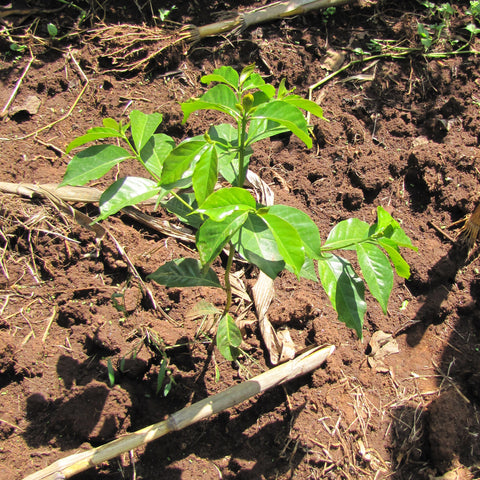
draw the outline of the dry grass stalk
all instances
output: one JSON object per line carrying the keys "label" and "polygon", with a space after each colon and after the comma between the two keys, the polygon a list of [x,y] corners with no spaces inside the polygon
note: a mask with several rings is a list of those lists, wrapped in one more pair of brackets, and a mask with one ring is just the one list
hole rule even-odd
{"label": "dry grass stalk", "polygon": [[460,231],[457,238],[468,246],[469,249],[472,249],[478,237],[480,230],[480,204],[478,204],[471,215],[467,218],[464,225]]}

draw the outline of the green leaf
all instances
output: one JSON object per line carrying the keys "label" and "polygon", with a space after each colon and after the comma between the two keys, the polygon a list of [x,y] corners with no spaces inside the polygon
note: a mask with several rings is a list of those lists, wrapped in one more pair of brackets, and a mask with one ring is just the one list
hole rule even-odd
{"label": "green leaf", "polygon": [[369,243],[362,243],[357,246],[357,254],[360,267],[364,278],[371,293],[378,301],[385,315],[387,312],[388,301],[393,285],[393,271],[390,262],[384,253],[376,246]]}
{"label": "green leaf", "polygon": [[[243,68],[240,74],[239,79],[239,87],[242,87],[242,89],[245,89],[245,82],[250,81],[255,81],[253,80],[259,81],[261,80],[263,85],[265,83],[261,77],[257,74],[254,74],[255,66],[255,64],[250,64]],[[252,80],[252,75],[256,75],[256,78]]]}
{"label": "green leaf", "polygon": [[195,166],[192,179],[195,195],[198,205],[202,205],[204,201],[213,191],[218,178],[218,158],[214,144],[210,144],[202,153],[198,161]]}
{"label": "green leaf", "polygon": [[97,145],[89,147],[75,155],[68,165],[64,178],[60,186],[69,185],[78,186],[84,185],[90,181],[98,179],[108,172],[111,168],[125,160],[131,158],[131,154],[123,148],[113,145]]}
{"label": "green leaf", "polygon": [[346,260],[335,255],[331,255],[319,261],[317,265],[320,280],[334,308],[337,312],[340,321],[344,322],[349,328],[353,328],[361,339],[362,337],[363,320],[366,310],[366,304],[364,298],[364,292],[365,288],[363,282],[355,273],[350,263]]}
{"label": "green leaf", "polygon": [[305,249],[301,238],[297,231],[292,225],[282,218],[271,213],[261,214],[262,221],[265,221],[272,233],[277,244],[278,250],[287,265],[290,265],[293,269],[294,272],[298,277],[305,260]]}
{"label": "green leaf", "polygon": [[83,145],[89,142],[101,139],[112,138],[123,138],[121,133],[116,129],[110,127],[104,126],[106,127],[96,127],[89,129],[85,135],[76,138],[71,142],[69,144],[66,149],[66,154],[70,153],[73,149]]}
{"label": "green leaf", "polygon": [[210,145],[203,139],[187,139],[179,144],[176,148],[173,149],[164,161],[161,182],[162,185],[166,185],[173,184],[177,181],[193,174],[193,167],[200,157],[203,149]]}
{"label": "green leaf", "polygon": [[286,81],[285,78],[282,78],[279,85],[277,95],[278,99],[282,100],[287,96],[292,93],[295,89],[295,88],[291,90],[288,90],[285,85]]}
{"label": "green leaf", "polygon": [[272,87],[274,90],[274,87],[270,85],[270,86],[266,84],[263,78],[257,73],[252,72],[243,82],[242,86],[242,90],[245,91],[252,89],[262,89],[265,87]]}
{"label": "green leaf", "polygon": [[192,113],[201,110],[214,110],[222,112],[232,117],[236,120],[240,118],[240,114],[236,105],[238,101],[236,96],[228,85],[219,84],[214,86],[209,90],[199,99],[194,99],[188,102],[180,104],[184,116],[182,123],[186,122]]}
{"label": "green leaf", "polygon": [[256,208],[256,202],[253,196],[245,189],[237,187],[232,187],[228,188],[223,188],[211,194],[196,211],[198,213],[206,214],[213,220],[218,222],[222,220],[237,211],[254,211]]}
{"label": "green leaf", "polygon": [[213,82],[217,82],[226,84],[232,87],[236,91],[239,87],[239,76],[238,72],[229,66],[223,66],[218,69],[215,69],[213,73],[203,76],[200,81],[205,84],[209,84]]}
{"label": "green leaf", "polygon": [[370,229],[372,235],[382,234],[396,243],[397,247],[405,247],[417,251],[418,249],[412,245],[410,238],[406,234],[395,219],[382,207],[378,205],[377,210],[377,222]]}
{"label": "green leaf", "polygon": [[224,148],[230,148],[233,146],[237,146],[238,134],[238,130],[233,125],[229,124],[220,124],[211,126],[208,131],[209,136],[213,141],[217,142],[217,146],[221,146]]}
{"label": "green leaf", "polygon": [[57,36],[58,32],[58,30],[56,26],[52,23],[48,23],[47,26],[47,30],[49,35],[53,38]]}
{"label": "green leaf", "polygon": [[322,255],[320,234],[318,228],[311,218],[304,212],[296,208],[284,205],[275,205],[270,207],[268,212],[284,219],[295,228],[300,237],[305,248],[305,252],[310,258],[315,259],[321,258]]}
{"label": "green leaf", "polygon": [[191,287],[202,286],[222,288],[222,287],[215,272],[210,268],[205,272],[203,272],[203,266],[198,260],[191,258],[183,258],[171,261],[161,266],[154,272],[146,277],[147,279],[156,281],[158,283],[170,287]]}
{"label": "green leaf", "polygon": [[184,223],[191,226],[197,230],[204,221],[199,214],[191,214],[196,209],[197,205],[195,198],[195,194],[192,192],[182,192],[176,195],[193,208],[188,208],[185,204],[176,197],[172,197],[165,202],[161,202],[162,206],[170,212],[174,214]]}
{"label": "green leaf", "polygon": [[298,108],[309,112],[319,118],[325,120],[323,113],[323,109],[319,105],[312,101],[301,97],[297,95],[287,95],[281,100],[292,105]]}
{"label": "green leaf", "polygon": [[410,277],[410,268],[407,262],[403,258],[400,253],[396,242],[391,240],[387,238],[382,238],[377,241],[384,249],[388,255],[395,268],[397,274],[401,277],[407,279]]}
{"label": "green leaf", "polygon": [[241,345],[242,337],[240,330],[233,319],[229,314],[225,314],[220,320],[217,331],[216,340],[217,347],[226,360],[231,361],[235,360],[238,356],[240,352],[238,347]]}
{"label": "green leaf", "polygon": [[369,225],[366,223],[356,218],[352,218],[340,222],[331,230],[323,246],[323,249],[330,249],[328,250],[341,249],[352,250],[356,248],[356,245],[369,237]]}
{"label": "green leaf", "polygon": [[105,190],[102,194],[99,202],[100,210],[100,214],[97,220],[102,220],[116,213],[126,206],[135,205],[152,197],[160,192],[161,188],[152,180],[140,177],[125,177],[116,181]]}
{"label": "green leaf", "polygon": [[196,238],[196,244],[201,260],[204,265],[211,264],[215,258],[219,255],[224,247],[230,239],[245,222],[248,216],[248,212],[237,211],[229,215],[224,220],[219,222],[208,219],[202,224],[197,233]]}
{"label": "green leaf", "polygon": [[231,240],[239,254],[243,256],[246,260],[255,265],[266,274],[274,280],[279,272],[284,269],[285,264],[278,250],[277,244],[270,230],[260,217],[250,213],[244,224],[232,238]]}
{"label": "green leaf", "polygon": [[163,165],[165,160],[176,145],[173,139],[167,135],[163,134],[153,134],[140,152],[140,156],[150,174],[157,179],[160,179],[162,175]]}
{"label": "green leaf", "polygon": [[[313,260],[307,256],[306,255],[305,260],[305,261],[300,271],[299,276],[300,277],[305,278],[312,281],[318,282],[318,278],[315,271],[315,265]],[[292,273],[294,273],[293,268],[288,265],[285,265],[285,268]]]}
{"label": "green leaf", "polygon": [[272,137],[272,136],[287,132],[290,130],[285,127],[280,125],[276,122],[269,120],[262,119],[258,119],[254,118],[251,122],[249,127],[248,134],[247,145],[250,145],[254,143],[263,139]]}
{"label": "green leaf", "polygon": [[122,131],[121,130],[119,123],[115,120],[111,118],[104,118],[102,121],[103,126],[106,128],[112,129],[118,132]]}
{"label": "green leaf", "polygon": [[133,110],[129,115],[131,122],[131,131],[133,140],[137,150],[137,152],[140,152],[155,132],[162,121],[163,116],[159,113],[146,114],[137,110]]}
{"label": "green leaf", "polygon": [[312,147],[312,141],[309,134],[308,125],[304,116],[298,108],[282,100],[275,100],[257,108],[252,116],[252,119],[269,120],[273,121],[292,132],[310,148]]}

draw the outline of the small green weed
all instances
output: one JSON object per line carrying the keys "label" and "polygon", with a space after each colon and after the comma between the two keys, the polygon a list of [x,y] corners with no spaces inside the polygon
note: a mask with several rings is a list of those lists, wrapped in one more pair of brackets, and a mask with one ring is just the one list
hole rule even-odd
{"label": "small green weed", "polygon": [[177,8],[174,4],[170,9],[162,8],[158,9],[158,13],[159,17],[162,22],[166,20],[168,20],[167,19],[171,12]]}

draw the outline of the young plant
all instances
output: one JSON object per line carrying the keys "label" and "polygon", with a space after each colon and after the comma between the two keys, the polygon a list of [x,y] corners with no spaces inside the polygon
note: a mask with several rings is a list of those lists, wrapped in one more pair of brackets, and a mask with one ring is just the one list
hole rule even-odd
{"label": "young plant", "polygon": [[[223,356],[231,361],[237,356],[242,337],[230,313],[232,291],[229,278],[236,252],[273,279],[286,268],[298,276],[321,282],[340,319],[361,336],[365,310],[364,283],[348,261],[334,252],[341,250],[356,250],[361,271],[368,287],[385,312],[393,283],[392,262],[399,276],[409,278],[409,266],[400,254],[400,247],[414,248],[399,224],[380,206],[377,211],[377,222],[371,225],[354,218],[343,221],[334,227],[323,244],[317,226],[305,212],[286,205],[261,205],[244,185],[254,143],[286,131],[293,133],[309,148],[313,145],[309,128],[303,110],[323,119],[323,111],[317,104],[294,94],[286,88],[284,80],[277,88],[265,82],[251,65],[239,72],[230,67],[222,67],[200,79],[204,84],[215,84],[199,98],[181,104],[185,123],[192,114],[202,110],[215,110],[231,121],[211,126],[205,135],[187,139],[176,145],[172,137],[156,132],[163,118],[160,113],[147,114],[137,111],[131,112],[127,126],[112,119],[105,119],[102,127],[93,128],[69,144],[67,152],[95,140],[114,138],[121,141],[126,148],[111,144],[93,145],[77,153],[69,163],[62,185],[83,185],[102,176],[128,158],[135,158],[144,168],[151,178],[127,177],[116,180],[101,196],[99,220],[156,195],[163,206],[184,222],[196,228],[196,243],[199,259],[183,258],[171,261],[159,267],[149,278],[168,287],[210,286],[223,289],[226,294],[225,306],[218,322],[216,343]],[[225,248],[228,252],[223,285],[211,266]],[[220,179],[230,185],[216,189]]]}

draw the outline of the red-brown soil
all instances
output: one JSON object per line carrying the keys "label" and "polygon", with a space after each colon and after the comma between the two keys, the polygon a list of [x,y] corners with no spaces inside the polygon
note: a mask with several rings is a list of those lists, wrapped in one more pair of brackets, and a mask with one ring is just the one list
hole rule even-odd
{"label": "red-brown soil", "polygon": [[[372,223],[378,204],[390,210],[420,251],[403,253],[413,269],[410,280],[396,279],[387,316],[369,296],[363,343],[338,320],[320,285],[283,273],[275,282],[275,298],[268,315],[274,325],[288,328],[298,350],[312,344],[334,344],[337,349],[322,368],[309,375],[250,400],[212,418],[76,476],[80,479],[275,479],[381,479],[480,478],[480,269],[475,251],[468,257],[454,239],[459,230],[443,228],[471,213],[478,199],[480,123],[478,84],[480,59],[473,53],[433,59],[418,53],[399,59],[386,59],[349,69],[312,92],[329,122],[312,119],[316,142],[311,150],[290,136],[264,141],[253,157],[251,169],[273,188],[276,200],[308,211],[325,238],[335,223],[353,216]],[[201,322],[187,315],[201,298],[221,305],[224,299],[211,289],[168,289],[148,283],[159,309],[152,308],[110,237],[106,237],[97,252],[94,234],[55,209],[50,202],[0,194],[0,480],[20,479],[60,458],[157,422],[167,415],[270,367],[252,310],[247,316],[245,356],[235,365],[209,353],[209,340],[196,334]],[[6,30],[31,46],[33,61],[1,126],[0,182],[60,183],[70,157],[63,154],[69,141],[109,117],[123,119],[133,109],[164,114],[161,130],[179,140],[205,131],[217,118],[211,113],[200,114],[184,126],[179,103],[201,93],[200,76],[224,64],[239,68],[254,62],[269,82],[277,84],[282,78],[301,95],[330,72],[325,69],[328,50],[354,58],[353,47],[367,49],[369,40],[378,38],[408,45],[417,44],[416,25],[427,14],[417,1],[402,1],[393,6],[381,1],[339,8],[331,17],[316,13],[254,27],[232,37],[206,40],[184,49],[167,50],[148,73],[136,72],[121,76],[107,71],[100,61],[99,38],[91,40],[84,31],[49,43],[45,24],[55,20],[61,36],[73,30],[79,11],[72,7],[55,13],[3,17],[0,107],[6,104],[31,57],[27,50],[18,55],[9,51]],[[120,215],[104,222],[143,278],[173,257],[193,256],[193,245],[162,236]],[[149,5],[159,9],[162,2],[146,2],[143,19],[135,2],[79,2],[88,13],[82,28],[121,23],[152,25]],[[170,18],[181,23],[207,24],[217,19],[216,13],[233,7],[232,2],[176,2]],[[380,372],[368,360],[370,340],[375,331],[392,333],[400,351],[385,358]],[[151,346],[154,333],[168,358],[175,383],[166,397],[155,392],[161,354]],[[450,38],[465,35],[467,1],[458,1]],[[36,112],[26,113],[24,103],[30,95],[41,101]],[[109,386],[108,361],[115,369],[115,386]],[[136,165],[124,165],[121,173],[140,174]],[[74,205],[94,217],[96,206]],[[241,8],[257,7],[263,2],[241,1]],[[256,270],[246,269],[246,283],[255,278]],[[75,61],[89,81],[82,95],[84,81]],[[60,2],[38,2],[55,9]],[[112,176],[95,185],[104,189]]]}

